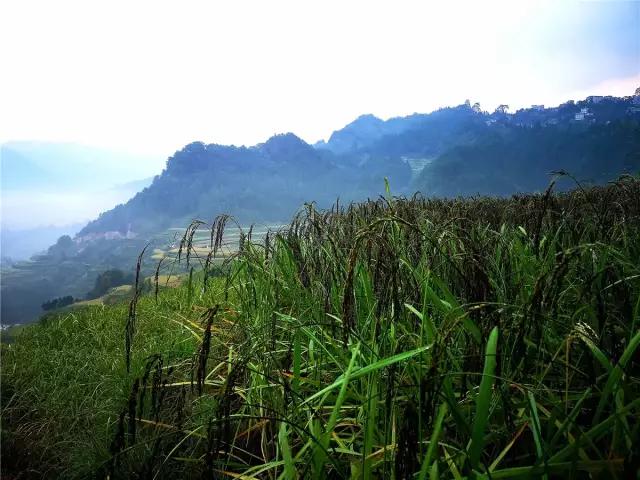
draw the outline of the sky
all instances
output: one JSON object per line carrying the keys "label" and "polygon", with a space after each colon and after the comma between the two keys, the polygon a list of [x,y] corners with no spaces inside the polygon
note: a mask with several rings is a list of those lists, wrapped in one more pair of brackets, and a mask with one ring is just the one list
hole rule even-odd
{"label": "sky", "polygon": [[640,1],[503,1],[312,1],[299,0],[169,1],[7,0],[0,6],[0,143],[12,140],[62,141],[167,156],[191,141],[243,145],[261,143],[274,134],[291,131],[310,142],[325,138],[364,112],[384,118],[434,110],[439,107],[460,104],[467,98],[488,110],[506,102],[512,109],[533,104],[553,105],[592,94],[630,95],[640,84]]}

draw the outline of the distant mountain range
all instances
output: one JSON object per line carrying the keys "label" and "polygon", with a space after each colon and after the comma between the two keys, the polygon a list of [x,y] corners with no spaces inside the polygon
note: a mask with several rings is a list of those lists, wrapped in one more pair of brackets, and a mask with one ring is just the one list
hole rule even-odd
{"label": "distant mountain range", "polygon": [[163,172],[154,179],[153,183],[125,204],[103,214],[84,228],[78,235],[111,231],[151,232],[171,226],[182,225],[194,218],[211,218],[219,213],[230,213],[243,223],[286,220],[306,202],[314,202],[325,207],[335,202],[338,196],[346,202],[379,194],[385,176],[390,177],[394,185],[406,187],[412,175],[409,166],[400,158],[379,159],[365,155],[347,154],[338,155],[327,149],[315,148],[291,133],[271,137],[267,142],[251,147],[208,145],[198,142],[190,144],[170,157]]}
{"label": "distant mountain range", "polygon": [[510,114],[502,107],[491,113],[482,111],[479,105],[466,104],[433,112],[383,120],[371,115],[364,115],[332,134],[328,141],[310,145],[291,133],[274,136],[264,143],[251,147],[226,146],[196,142],[188,145],[169,158],[165,168],[152,184],[126,203],[104,213],[80,232],[79,236],[110,231],[148,233],[171,226],[187,224],[193,218],[210,219],[221,213],[229,213],[244,223],[287,220],[305,202],[315,202],[322,207],[330,206],[339,197],[344,201],[359,200],[382,194],[385,177],[389,178],[394,194],[411,194],[418,190],[425,195],[448,196],[482,194],[508,195],[513,193],[545,190],[553,170],[566,170],[579,180],[589,183],[603,183],[625,173],[638,173],[640,169],[640,102],[638,97],[598,97],[579,102],[568,102],[552,109],[537,106]]}
{"label": "distant mountain range", "polygon": [[[552,109],[538,106],[507,114],[505,106],[491,113],[469,103],[424,114],[382,120],[366,114],[331,135],[328,141],[310,145],[293,134],[276,135],[265,142],[248,148],[193,142],[169,157],[163,171],[150,182],[132,188],[144,187],[128,201],[105,212],[78,232],[73,243],[66,239],[67,248],[50,247],[47,252],[3,271],[2,294],[2,322],[11,323],[30,321],[40,315],[40,304],[52,298],[68,295],[81,298],[91,289],[99,273],[112,268],[130,270],[147,239],[168,238],[167,227],[186,227],[194,218],[210,221],[221,212],[233,215],[241,224],[289,222],[291,215],[309,201],[323,207],[361,200],[384,194],[384,177],[388,178],[394,195],[450,196],[484,194],[503,195],[546,190],[553,171],[565,170],[574,177],[561,179],[556,188],[575,188],[575,182],[604,183],[626,173],[636,175],[640,172],[640,97],[612,98],[597,97],[578,102],[568,102]],[[37,168],[25,162],[22,176],[39,175]],[[9,161],[21,165],[14,151]]]}

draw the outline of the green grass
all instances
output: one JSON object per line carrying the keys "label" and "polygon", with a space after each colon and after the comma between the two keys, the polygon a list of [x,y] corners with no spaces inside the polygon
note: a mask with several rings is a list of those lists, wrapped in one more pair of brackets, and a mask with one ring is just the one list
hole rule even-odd
{"label": "green grass", "polygon": [[[640,182],[627,178],[613,185],[560,195],[545,194],[504,199],[435,200],[388,198],[325,212],[307,208],[285,230],[256,242],[245,241],[239,251],[227,257],[224,277],[216,264],[205,260],[198,244],[189,261],[198,268],[179,287],[141,296],[133,312],[124,305],[90,307],[60,314],[23,331],[2,353],[3,448],[17,459],[8,468],[63,478],[300,478],[444,478],[635,478],[639,465],[640,423]],[[124,332],[127,322],[131,327],[131,369],[127,374]],[[222,238],[223,221],[214,223],[213,238]],[[182,261],[191,247],[186,230]]]}

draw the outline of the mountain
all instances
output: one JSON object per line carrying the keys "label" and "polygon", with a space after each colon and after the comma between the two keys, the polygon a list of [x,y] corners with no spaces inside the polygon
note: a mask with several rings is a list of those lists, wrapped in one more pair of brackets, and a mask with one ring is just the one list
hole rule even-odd
{"label": "mountain", "polygon": [[567,171],[573,178],[564,177],[556,188],[576,188],[576,182],[591,184],[602,184],[612,180],[622,174],[638,174],[640,170],[640,122],[636,119],[625,119],[604,124],[576,125],[577,124],[509,128],[504,126],[496,126],[473,143],[453,147],[425,166],[414,186],[425,195],[444,197],[476,195],[494,195],[507,196],[517,192],[539,192],[547,189],[552,171]]}
{"label": "mountain", "polygon": [[135,258],[151,237],[155,239],[154,246],[164,247],[170,241],[167,229],[171,227],[184,227],[194,218],[211,219],[219,213],[229,213],[242,223],[288,221],[293,213],[306,202],[315,201],[322,207],[329,207],[339,195],[345,202],[383,193],[385,175],[399,184],[408,185],[411,174],[408,165],[401,160],[379,163],[372,159],[354,162],[325,150],[316,149],[291,133],[272,137],[265,142],[251,147],[226,146],[197,142],[187,145],[169,158],[163,171],[148,185],[127,202],[105,212],[84,227],[76,236],[70,248],[61,253],[55,247],[27,262],[19,262],[3,272],[2,295],[2,322],[8,324],[32,321],[41,313],[40,305],[53,298],[70,295],[83,299],[101,272],[114,268],[130,272],[135,264]]}
{"label": "mountain", "polygon": [[384,121],[370,114],[366,114],[361,116],[340,130],[334,131],[327,142],[320,142],[314,146],[318,148],[323,148],[331,151],[337,154],[342,154],[359,150],[371,144],[383,136],[397,134],[410,127],[420,115],[394,118]]}
{"label": "mountain", "polygon": [[3,191],[14,189],[35,188],[40,188],[49,184],[52,180],[50,172],[38,165],[22,152],[7,145],[2,145],[0,148],[0,175],[1,187]]}
{"label": "mountain", "polygon": [[[150,185],[153,179],[147,178],[118,185],[105,190],[97,190],[90,195],[81,193],[71,196],[57,196],[51,193],[41,194],[32,191],[22,192],[10,191],[2,193],[2,222],[3,226],[0,230],[1,246],[0,251],[4,263],[28,259],[33,255],[43,252],[60,237],[64,235],[69,235],[73,236],[85,226],[87,221],[56,225],[41,225],[25,227],[10,227],[21,223],[15,217],[42,215],[46,218],[55,220],[55,216],[49,211],[56,210],[75,209],[74,213],[78,214],[78,207],[74,204],[81,202],[86,206],[99,208],[100,204],[107,208],[129,199],[142,189]],[[100,203],[89,204],[98,200]]]}
{"label": "mountain", "polygon": [[459,107],[452,107],[438,110],[429,114],[415,114],[404,117],[397,117],[384,121],[372,115],[363,115],[340,130],[334,131],[326,143],[317,144],[318,148],[326,149],[338,154],[352,154],[356,152],[387,156],[397,156],[409,153],[414,154],[425,149],[439,151],[439,145],[452,134],[459,132],[473,122],[475,112],[469,108]]}
{"label": "mountain", "polygon": [[274,136],[264,143],[251,147],[227,146],[197,142],[188,145],[169,158],[163,172],[154,179],[153,183],[125,204],[103,214],[80,231],[79,236],[114,231],[152,232],[169,227],[184,225],[194,218],[210,219],[221,213],[229,213],[244,223],[286,220],[307,201],[326,207],[340,197],[347,201],[382,194],[384,176],[389,177],[400,185],[408,185],[411,169],[400,159],[391,160],[382,165],[376,165],[375,159],[359,159],[355,161],[325,149],[316,149],[291,133]]}
{"label": "mountain", "polygon": [[[112,150],[68,143],[22,141],[0,144],[0,165],[2,217],[2,229],[14,231],[33,231],[37,235],[43,234],[42,239],[49,236],[45,231],[53,231],[50,227],[84,224],[101,212],[127,200],[142,188],[148,178],[160,169],[163,163],[155,156],[131,154]],[[45,249],[50,243],[28,241],[23,245],[17,245],[21,257],[37,252],[24,247],[28,243]],[[7,237],[3,236],[3,245],[16,244]],[[16,249],[10,254],[16,256]]]}
{"label": "mountain", "polygon": [[542,191],[549,185],[552,171],[565,170],[575,179],[563,178],[558,181],[557,188],[575,187],[575,181],[601,185],[624,173],[637,174],[640,170],[640,96],[629,97],[591,97],[579,102],[569,101],[555,107],[533,106],[510,114],[502,107],[491,113],[482,111],[479,105],[466,104],[441,109],[429,114],[419,114],[383,121],[372,116],[364,116],[332,134],[328,142],[316,144],[317,148],[342,152],[356,158],[374,158],[381,162],[400,158],[410,165],[414,173],[413,180],[406,189],[393,187],[397,193],[409,195],[419,190],[425,195],[448,197],[460,195],[509,195],[514,193]]}
{"label": "mountain", "polygon": [[502,108],[490,114],[469,103],[432,112],[382,120],[372,115],[364,115],[332,134],[328,141],[311,146],[291,133],[277,135],[253,147],[239,147],[193,142],[169,158],[165,168],[152,184],[126,203],[104,213],[80,232],[79,237],[112,232],[144,234],[186,224],[193,218],[210,219],[221,213],[229,213],[243,223],[285,221],[306,202],[315,202],[322,207],[332,205],[338,196],[344,201],[358,200],[381,194],[384,177],[389,177],[394,193],[411,194],[418,189],[426,194],[445,196],[479,193],[505,195],[518,192],[545,190],[552,170],[565,169],[583,181],[602,184],[622,173],[634,173],[640,169],[637,164],[638,112],[634,110],[634,97],[612,98],[566,103],[555,108],[534,107],[509,114]]}
{"label": "mountain", "polygon": [[[424,195],[445,197],[480,194],[501,195],[545,190],[554,171],[564,169],[580,182],[601,183],[616,179],[622,173],[640,173],[640,97],[613,98],[597,97],[578,102],[570,102],[551,108],[538,106],[509,113],[503,107],[490,114],[469,103],[432,112],[383,120],[367,114],[333,133],[327,141],[311,146],[292,133],[277,135],[255,146],[243,147],[192,142],[169,157],[163,170],[135,196],[98,216],[75,236],[72,247],[62,252],[55,248],[3,271],[2,296],[2,317],[4,324],[34,320],[40,312],[40,304],[55,297],[86,295],[100,273],[115,268],[131,272],[137,255],[150,238],[161,248],[170,242],[168,228],[186,227],[192,219],[212,220],[217,214],[231,214],[242,224],[288,222],[294,212],[310,201],[322,208],[331,207],[339,196],[341,204],[372,198],[384,193],[384,178],[388,177],[394,195],[411,195],[420,190]],[[16,152],[32,162],[22,164],[25,172],[47,167],[22,150]],[[576,185],[567,177],[558,184],[559,189]],[[95,189],[98,198],[104,190]]]}

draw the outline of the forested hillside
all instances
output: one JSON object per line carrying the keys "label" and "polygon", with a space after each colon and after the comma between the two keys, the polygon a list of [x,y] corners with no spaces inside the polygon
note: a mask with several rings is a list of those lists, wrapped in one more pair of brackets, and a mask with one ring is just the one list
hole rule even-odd
{"label": "forested hillside", "polygon": [[[518,127],[500,126],[493,127],[471,143],[452,147],[424,168],[414,187],[426,195],[444,196],[473,195],[477,194],[510,195],[516,192],[532,192],[544,190],[550,181],[550,172],[565,170],[581,183],[600,184],[613,180],[622,173],[640,173],[640,124],[637,120],[625,119],[606,124],[582,125]],[[575,186],[574,181],[566,178],[562,181],[565,187]]]}
{"label": "forested hillside", "polygon": [[126,203],[104,213],[81,230],[75,238],[73,247],[64,256],[45,254],[30,262],[18,263],[4,274],[2,314],[6,324],[36,319],[43,302],[68,295],[84,298],[101,272],[114,268],[132,271],[135,255],[151,239],[154,247],[164,248],[171,241],[169,229],[188,225],[193,219],[210,220],[221,214],[228,214],[241,224],[284,224],[307,202],[323,208],[384,195],[384,179],[388,178],[393,194],[410,196],[417,192],[429,197],[451,197],[481,194],[503,196],[519,193],[546,191],[554,172],[562,171],[569,174],[558,179],[556,190],[609,182],[624,174],[637,175],[640,170],[640,104],[640,96],[568,102],[555,108],[536,107],[509,113],[505,105],[490,113],[468,103],[423,114],[382,120],[367,114],[332,134],[328,141],[310,145],[292,133],[277,135],[253,147],[191,143],[169,157],[163,170],[150,185]]}
{"label": "forested hillside", "polygon": [[395,192],[409,195],[419,190],[424,194],[450,197],[477,193],[501,195],[545,190],[553,171],[566,170],[580,182],[600,184],[616,178],[621,174],[640,172],[640,116],[631,97],[605,99],[598,102],[570,102],[550,109],[532,108],[508,114],[504,105],[492,113],[482,111],[478,104],[444,108],[428,114],[418,114],[384,120],[366,114],[331,135],[328,141],[311,146],[293,134],[276,135],[264,143],[250,148],[193,142],[169,158],[164,170],[151,185],[126,204],[103,214],[79,233],[79,237],[113,231],[147,233],[188,222],[194,218],[212,218],[219,213],[228,213],[243,223],[284,221],[307,201],[326,208],[340,198],[345,202],[375,197],[382,193],[383,179],[388,178]]}
{"label": "forested hillside", "polygon": [[150,186],[127,203],[105,213],[80,232],[80,236],[108,231],[152,232],[170,226],[183,224],[193,218],[211,218],[219,213],[229,213],[243,223],[274,221],[281,221],[289,217],[305,202],[315,202],[326,207],[340,197],[346,201],[378,195],[381,191],[385,175],[401,188],[409,185],[410,169],[401,159],[392,159],[381,165],[373,159],[366,159],[361,162],[338,156],[327,150],[315,149],[293,134],[275,135],[265,143],[250,148],[218,145],[196,142],[188,145],[169,158],[165,169]]}

